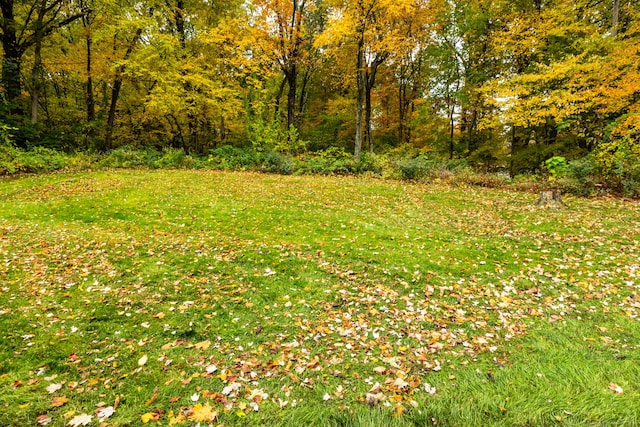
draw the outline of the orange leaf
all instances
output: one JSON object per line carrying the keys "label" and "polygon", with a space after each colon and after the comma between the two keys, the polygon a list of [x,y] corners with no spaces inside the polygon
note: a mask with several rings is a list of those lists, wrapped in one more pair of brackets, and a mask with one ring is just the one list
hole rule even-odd
{"label": "orange leaf", "polygon": [[54,397],[51,404],[52,407],[59,407],[63,405],[68,402],[68,398],[64,396],[57,396],[59,397]]}

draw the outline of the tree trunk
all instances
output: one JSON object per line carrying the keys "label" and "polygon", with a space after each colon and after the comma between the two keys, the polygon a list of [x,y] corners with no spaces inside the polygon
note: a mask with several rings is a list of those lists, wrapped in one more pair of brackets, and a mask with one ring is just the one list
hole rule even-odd
{"label": "tree trunk", "polygon": [[361,153],[364,134],[364,109],[366,85],[366,72],[364,64],[364,40],[361,38],[358,44],[357,61],[357,86],[356,109],[356,127],[355,140],[354,157],[356,161],[360,161],[361,157]]}
{"label": "tree trunk", "polygon": [[93,90],[92,67],[92,39],[91,35],[86,35],[87,57],[87,62],[86,66],[87,76],[86,101],[87,111],[87,122],[92,122],[96,119],[95,112],[95,102]]}
{"label": "tree trunk", "polygon": [[292,128],[290,127],[295,126],[295,120],[297,104],[297,83],[298,71],[296,65],[292,64],[286,74],[287,84],[288,84],[287,105],[287,132]]}
{"label": "tree trunk", "polygon": [[541,192],[539,198],[536,203],[536,206],[551,208],[559,208],[564,206],[564,203],[562,201],[561,194],[560,190],[554,189],[555,190],[543,191]]}
{"label": "tree trunk", "polygon": [[612,33],[615,38],[617,35],[619,22],[620,2],[619,0],[614,0],[613,2],[612,19]]}
{"label": "tree trunk", "polygon": [[450,124],[449,143],[449,160],[453,160],[454,154],[454,140],[455,122],[454,117],[455,109],[455,105],[451,99],[450,101],[450,105],[449,120]]}
{"label": "tree trunk", "polygon": [[[111,99],[107,121],[104,150],[108,151],[112,149],[112,145],[113,130],[115,122],[115,118],[117,107],[117,103],[123,82],[124,73],[126,66],[123,64],[116,69],[114,79],[111,95]],[[127,50],[123,59],[127,60],[135,47],[142,32],[142,29],[138,29]]]}
{"label": "tree trunk", "polygon": [[2,67],[2,83],[5,90],[6,98],[7,102],[12,103],[21,95],[21,78],[20,80],[21,58],[22,54],[19,48],[17,36],[17,30],[14,15],[14,0],[1,0],[0,5],[3,21],[1,24],[2,32],[3,58]]}
{"label": "tree trunk", "polygon": [[404,83],[400,83],[398,90],[398,141],[401,145],[404,141],[404,133],[405,108],[406,86]]}
{"label": "tree trunk", "polygon": [[370,65],[362,64],[366,66],[365,71],[365,133],[364,137],[369,149],[369,152],[373,153],[373,145],[371,121],[372,111],[371,94],[375,84],[378,67],[383,63],[385,57],[377,56]]}
{"label": "tree trunk", "polygon": [[369,152],[373,152],[373,150],[371,120],[372,103],[371,102],[371,87],[369,84],[369,79],[367,79],[367,82],[365,94],[365,118],[364,116],[365,124],[365,130],[364,139],[365,143],[368,148]]}
{"label": "tree trunk", "polygon": [[37,37],[38,39],[35,44],[34,61],[31,78],[31,89],[30,93],[31,107],[31,123],[35,125],[38,121],[38,105],[41,86],[42,68],[42,59],[41,55],[42,39],[38,34]]}
{"label": "tree trunk", "polygon": [[274,110],[274,119],[277,123],[279,120],[280,104],[282,96],[284,92],[284,88],[288,79],[284,78],[283,79],[279,87],[278,93],[276,94]]}

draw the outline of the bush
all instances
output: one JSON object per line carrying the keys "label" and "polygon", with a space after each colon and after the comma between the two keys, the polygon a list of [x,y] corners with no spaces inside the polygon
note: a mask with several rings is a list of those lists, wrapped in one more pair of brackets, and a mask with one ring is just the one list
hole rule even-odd
{"label": "bush", "polygon": [[418,180],[427,177],[431,169],[431,165],[430,165],[428,160],[421,156],[409,159],[405,159],[398,162],[398,166],[400,171],[400,175],[402,179],[407,180]]}
{"label": "bush", "polygon": [[154,150],[143,150],[128,146],[122,146],[107,153],[98,163],[99,167],[118,168],[125,168],[148,167],[153,165],[154,163],[161,155],[160,153]]}
{"label": "bush", "polygon": [[170,148],[164,148],[162,152],[162,156],[153,162],[153,166],[159,168],[192,168],[196,166],[196,159],[190,155],[186,154],[183,149],[177,149],[168,147]]}
{"label": "bush", "polygon": [[41,147],[37,147],[27,151],[4,144],[0,144],[0,175],[9,175],[19,173],[42,173],[51,172],[72,167],[75,168],[88,168],[91,162],[85,162],[86,157],[81,161],[74,161],[74,156],[70,156],[52,149]]}
{"label": "bush", "polygon": [[280,153],[273,152],[269,152],[263,153],[260,157],[260,161],[261,165],[260,169],[263,171],[273,173],[278,173],[287,175],[292,173],[294,168],[293,163],[291,159],[285,156]]}
{"label": "bush", "polygon": [[344,175],[356,173],[357,163],[352,155],[337,147],[333,147],[323,150],[304,156],[301,161],[300,167],[300,172],[304,173],[326,175]]}
{"label": "bush", "polygon": [[230,170],[256,170],[259,164],[259,155],[253,148],[240,148],[226,145],[221,147],[211,150],[207,161],[210,167],[217,169]]}

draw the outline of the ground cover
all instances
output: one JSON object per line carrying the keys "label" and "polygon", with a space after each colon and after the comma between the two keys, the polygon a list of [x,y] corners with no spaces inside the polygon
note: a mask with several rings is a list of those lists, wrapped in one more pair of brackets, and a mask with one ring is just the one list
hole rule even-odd
{"label": "ground cover", "polygon": [[640,425],[640,294],[640,205],[627,200],[566,198],[564,210],[536,209],[534,194],[359,178],[282,176],[247,173],[156,171],[108,171],[36,176],[0,182],[0,426],[45,425],[316,425],[320,426],[433,425]]}

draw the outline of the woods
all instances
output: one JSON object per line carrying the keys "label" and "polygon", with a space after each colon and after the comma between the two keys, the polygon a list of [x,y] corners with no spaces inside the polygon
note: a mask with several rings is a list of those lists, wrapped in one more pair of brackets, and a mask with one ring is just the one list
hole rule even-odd
{"label": "woods", "polygon": [[546,160],[560,155],[570,162],[579,160],[619,187],[640,181],[638,137],[640,78],[640,6],[630,1],[475,1],[460,3],[437,0],[263,0],[219,2],[184,0],[130,2],[126,0],[1,0],[2,59],[1,123],[11,129],[10,143],[23,149],[40,146],[69,151],[107,151],[122,146],[182,149],[185,153],[204,154],[225,145],[294,154],[335,148],[353,154],[358,161],[362,153],[406,153],[442,159],[461,159],[482,170],[518,175],[540,173]]}

